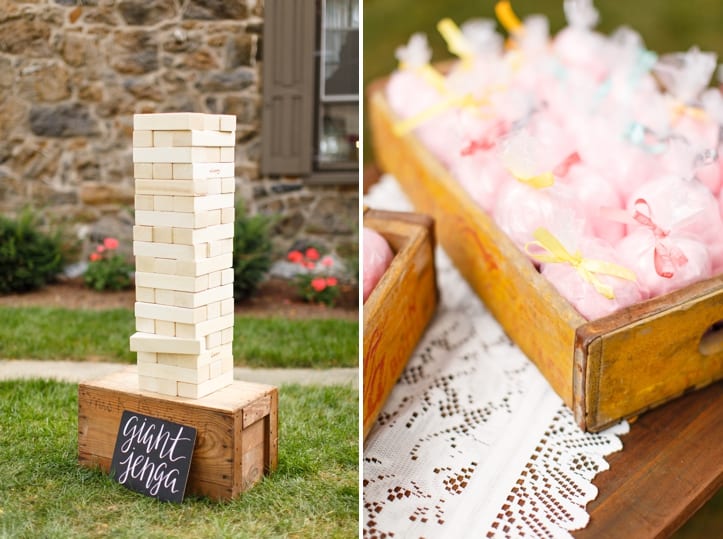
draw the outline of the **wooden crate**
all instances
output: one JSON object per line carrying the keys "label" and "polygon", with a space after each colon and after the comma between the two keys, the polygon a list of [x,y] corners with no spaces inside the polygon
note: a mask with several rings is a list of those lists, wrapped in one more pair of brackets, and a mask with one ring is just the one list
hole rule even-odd
{"label": "wooden crate", "polygon": [[469,198],[461,186],[413,135],[397,136],[392,129],[395,118],[384,96],[384,80],[369,87],[368,99],[375,154],[380,167],[395,176],[417,209],[435,218],[437,237],[460,271],[509,335],[537,366],[564,401],[574,412],[577,422],[583,430],[598,431],[624,418],[635,416],[691,390],[705,386],[723,377],[723,276],[717,276],[667,295],[646,301],[599,320],[588,322],[538,273],[528,259],[496,225],[484,211]]}
{"label": "wooden crate", "polygon": [[278,449],[278,393],[275,387],[238,381],[208,396],[198,399],[167,396],[138,390],[138,368],[134,366],[100,379],[79,384],[78,423],[78,459],[82,466],[97,467],[109,474],[117,432],[124,409],[197,428],[197,435],[186,493],[206,496],[218,500],[226,500],[234,498],[261,480],[264,474],[276,469]]}
{"label": "wooden crate", "polygon": [[425,215],[364,209],[364,226],[373,229],[386,239],[395,255],[390,265],[364,304],[363,426],[365,439],[382,407],[433,315],[438,301],[434,255],[433,219]]}

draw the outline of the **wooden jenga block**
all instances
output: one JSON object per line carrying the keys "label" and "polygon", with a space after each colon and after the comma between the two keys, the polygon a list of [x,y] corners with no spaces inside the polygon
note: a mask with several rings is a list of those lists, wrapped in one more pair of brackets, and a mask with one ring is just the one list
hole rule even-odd
{"label": "wooden jenga block", "polygon": [[211,210],[192,213],[145,211],[136,211],[135,216],[136,224],[148,226],[164,226],[181,228],[198,229],[221,224],[221,210]]}
{"label": "wooden jenga block", "polygon": [[152,131],[146,130],[134,130],[132,139],[133,143],[133,147],[149,147],[153,146],[153,135]]}
{"label": "wooden jenga block", "polygon": [[237,120],[235,115],[219,115],[220,124],[219,129],[221,131],[235,131],[236,127],[236,120]]}
{"label": "wooden jenga block", "polygon": [[155,334],[160,335],[174,337],[176,336],[176,331],[175,322],[171,322],[162,320],[155,319]]}
{"label": "wooden jenga block", "polygon": [[213,257],[218,256],[224,254],[233,253],[233,238],[228,238],[226,239],[210,241],[208,244],[208,248],[207,257]]}
{"label": "wooden jenga block", "polygon": [[[150,148],[133,148],[133,158],[135,162],[172,164],[177,163],[221,163],[222,148],[215,147],[211,148],[205,147],[152,147]],[[169,176],[173,178],[172,168]]]}
{"label": "wooden jenga block", "polygon": [[232,252],[211,258],[201,258],[194,260],[176,260],[176,272],[180,275],[199,276],[204,275],[231,267],[233,263],[233,257]]}
{"label": "wooden jenga block", "polygon": [[[225,316],[234,313],[234,300],[233,296],[228,298],[221,301],[221,316]],[[233,285],[229,285],[233,291]]]}
{"label": "wooden jenga block", "polygon": [[222,331],[217,331],[210,334],[205,337],[206,341],[205,347],[208,349],[214,348],[222,345]]}
{"label": "wooden jenga block", "polygon": [[138,363],[157,363],[157,358],[158,354],[153,352],[137,352],[136,354]]}
{"label": "wooden jenga block", "polygon": [[222,178],[231,177],[235,175],[234,167],[234,163],[182,163],[174,162],[173,167],[173,180],[186,180],[199,179]]}
{"label": "wooden jenga block", "polygon": [[138,376],[138,388],[142,391],[146,391],[173,396],[177,396],[177,381],[146,376]]}
{"label": "wooden jenga block", "polygon": [[134,163],[134,178],[139,179],[153,179],[153,165],[150,163]]}
{"label": "wooden jenga block", "polygon": [[155,321],[152,319],[142,318],[136,317],[136,321],[135,325],[136,331],[144,333],[152,334],[155,330]]}
{"label": "wooden jenga block", "polygon": [[152,145],[156,147],[188,147],[192,146],[207,147],[235,147],[235,132],[188,130],[179,130],[177,131],[156,131],[152,132]]}
{"label": "wooden jenga block", "polygon": [[181,354],[161,353],[157,354],[157,362],[166,365],[189,369],[201,366],[207,366],[218,359],[221,353],[231,354],[231,349],[230,348],[219,348],[219,352],[213,351],[205,351],[200,354]]}
{"label": "wooden jenga block", "polygon": [[177,386],[178,392],[178,396],[182,397],[198,399],[211,394],[216,391],[233,383],[233,372],[230,371],[207,381],[198,384],[194,384],[183,382],[178,382]]}
{"label": "wooden jenga block", "polygon": [[213,379],[226,373],[233,370],[233,356],[230,354],[226,354],[215,360],[209,364],[209,378]]}
{"label": "wooden jenga block", "polygon": [[136,286],[136,300],[141,302],[154,303],[155,301],[155,293],[153,288],[144,287],[140,287]]}
{"label": "wooden jenga block", "polygon": [[201,113],[195,113],[183,112],[181,113],[163,113],[135,114],[133,126],[135,130],[150,130],[154,131],[175,130],[187,130],[191,129],[202,130],[220,130],[221,120],[221,115],[213,115]]}
{"label": "wooden jenga block", "polygon": [[[137,195],[162,195],[199,196],[209,194],[209,185],[212,180],[197,179],[199,180],[164,180],[142,179],[135,179],[135,191]],[[153,209],[153,207],[147,208],[140,208],[136,207],[136,210],[143,209]]]}
{"label": "wooden jenga block", "polygon": [[234,228],[233,224],[223,224],[215,226],[211,226],[201,229],[174,228],[173,233],[173,244],[192,245],[205,243],[216,240],[232,238],[234,233]]}
{"label": "wooden jenga block", "polygon": [[232,299],[233,291],[233,285],[210,287],[206,291],[196,293],[172,291],[155,290],[155,303],[160,304],[188,308],[195,308],[208,305],[209,303],[223,301],[228,298]]}
{"label": "wooden jenga block", "polygon": [[171,365],[167,365],[160,363],[138,363],[138,374],[141,376],[179,381],[194,384],[199,384],[209,380],[209,365],[205,365],[194,368],[183,368]]}
{"label": "wooden jenga block", "polygon": [[229,268],[222,271],[222,285],[232,284],[234,279],[234,272],[233,268]]}
{"label": "wooden jenga block", "polygon": [[218,161],[226,163],[233,163],[235,159],[235,153],[233,147],[221,147],[219,153],[220,157]]}
{"label": "wooden jenga block", "polygon": [[223,193],[221,188],[222,184],[222,178],[211,178],[206,180],[207,184],[207,195],[218,195]]}
{"label": "wooden jenga block", "polygon": [[210,320],[215,318],[219,318],[221,315],[221,304],[220,300],[215,302],[210,303],[206,306],[207,310],[207,319]]}
{"label": "wooden jenga block", "polygon": [[221,217],[220,215],[221,224],[233,223],[235,218],[235,207],[227,207],[222,209],[221,210]]}
{"label": "wooden jenga block", "polygon": [[233,340],[233,328],[231,327],[232,328],[227,328],[221,331],[221,343],[222,345],[231,344]]}
{"label": "wooden jenga block", "polygon": [[[203,243],[185,245],[173,243],[161,243],[134,241],[133,247],[133,251],[136,256],[145,257],[176,259],[197,259],[206,257],[208,250],[207,244]],[[155,227],[154,232],[159,227]]]}
{"label": "wooden jenga block", "polygon": [[174,197],[170,195],[153,195],[153,211],[174,211]]}
{"label": "wooden jenga block", "polygon": [[213,333],[221,331],[234,326],[234,315],[230,314],[195,324],[183,324],[177,323],[176,328],[177,336],[183,336],[183,338],[196,339],[204,339],[204,349],[206,349],[205,337]]}
{"label": "wooden jenga block", "polygon": [[152,171],[153,175],[153,179],[159,179],[161,180],[170,179],[174,178],[173,177],[172,163],[162,162],[153,162],[153,167]]}
{"label": "wooden jenga block", "polygon": [[233,194],[215,194],[217,195],[199,196],[192,196],[183,197],[179,196],[173,197],[173,204],[171,210],[177,212],[193,212],[215,210],[222,210],[225,208],[233,207],[235,202]]}
{"label": "wooden jenga block", "polygon": [[232,177],[228,178],[221,178],[221,193],[227,194],[228,193],[234,193],[236,185],[235,178]]}
{"label": "wooden jenga block", "polygon": [[135,196],[135,210],[154,210],[154,196],[137,194]]}
{"label": "wooden jenga block", "polygon": [[197,277],[185,277],[160,274],[149,272],[137,272],[135,277],[137,285],[166,290],[174,290],[184,292],[199,292],[208,289],[208,275],[204,275]]}
{"label": "wooden jenga block", "polygon": [[207,320],[207,310],[205,306],[200,307],[193,309],[149,303],[135,302],[135,313],[137,317],[154,319],[156,322],[161,321],[178,322],[186,324],[195,324]]}
{"label": "wooden jenga block", "polygon": [[153,226],[153,243],[161,243],[167,245],[173,245],[172,240],[172,227],[164,226]]}
{"label": "wooden jenga block", "polygon": [[183,353],[190,354],[200,354],[205,346],[205,340],[201,339],[196,339],[172,337],[160,336],[149,333],[136,332],[130,338],[130,351],[143,352]]}
{"label": "wooden jenga block", "polygon": [[153,228],[145,226],[137,226],[137,225],[133,227],[133,237],[134,241],[152,241],[153,235]]}
{"label": "wooden jenga block", "polygon": [[217,287],[221,287],[221,280],[222,272],[220,271],[217,271],[209,273],[209,290]]}

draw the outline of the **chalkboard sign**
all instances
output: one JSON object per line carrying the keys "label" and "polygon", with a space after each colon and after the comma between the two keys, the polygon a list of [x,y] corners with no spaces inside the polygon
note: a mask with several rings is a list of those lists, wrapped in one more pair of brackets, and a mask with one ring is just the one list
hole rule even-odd
{"label": "chalkboard sign", "polygon": [[162,500],[179,503],[183,501],[196,435],[197,429],[134,412],[124,410],[118,431],[111,467],[111,477],[131,490]]}

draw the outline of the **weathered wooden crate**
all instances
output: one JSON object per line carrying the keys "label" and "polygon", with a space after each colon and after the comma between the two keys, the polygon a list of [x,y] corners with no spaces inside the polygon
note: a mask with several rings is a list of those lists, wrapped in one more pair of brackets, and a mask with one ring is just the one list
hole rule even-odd
{"label": "weathered wooden crate", "polygon": [[100,379],[79,384],[78,425],[78,459],[82,466],[97,467],[109,474],[118,429],[123,411],[128,410],[197,428],[197,435],[186,493],[206,496],[218,500],[226,500],[234,498],[261,480],[264,474],[276,469],[278,450],[278,390],[272,386],[236,381],[231,385],[200,399],[191,399],[162,395],[138,390],[138,369],[134,366]]}
{"label": "weathered wooden crate", "polygon": [[392,262],[364,304],[363,426],[365,439],[382,407],[433,315],[436,308],[438,297],[434,259],[434,245],[433,220],[429,216],[410,213],[369,210],[364,212],[364,226],[372,228],[386,239],[395,255]]}
{"label": "weathered wooden crate", "polygon": [[705,386],[723,376],[723,274],[669,294],[637,304],[604,318],[588,322],[540,275],[526,257],[479,206],[474,203],[450,174],[421,144],[413,134],[397,137],[392,128],[395,118],[384,96],[384,81],[369,87],[368,106],[376,158],[381,168],[395,176],[417,209],[432,216],[436,224],[436,236],[460,271],[509,335],[537,366],[554,389],[574,412],[577,423],[583,430],[598,431],[624,418],[635,416],[691,390]]}

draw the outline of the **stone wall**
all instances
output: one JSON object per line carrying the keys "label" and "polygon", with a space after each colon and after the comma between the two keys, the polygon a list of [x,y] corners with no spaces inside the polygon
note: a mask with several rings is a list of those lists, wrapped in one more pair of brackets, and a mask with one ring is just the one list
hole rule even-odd
{"label": "stone wall", "polygon": [[85,242],[85,253],[92,242],[106,235],[118,236],[126,247],[130,248],[133,200],[131,140],[133,113],[183,111],[233,114],[237,115],[236,177],[238,194],[252,211],[279,214],[275,243],[280,254],[293,245],[312,241],[346,256],[357,250],[358,198],[357,188],[314,187],[297,178],[264,178],[259,176],[261,39],[263,24],[263,0],[0,0],[0,214],[12,214],[28,203],[42,212],[49,222],[66,222],[69,230]]}

